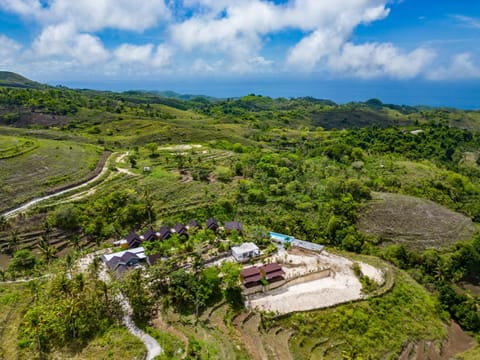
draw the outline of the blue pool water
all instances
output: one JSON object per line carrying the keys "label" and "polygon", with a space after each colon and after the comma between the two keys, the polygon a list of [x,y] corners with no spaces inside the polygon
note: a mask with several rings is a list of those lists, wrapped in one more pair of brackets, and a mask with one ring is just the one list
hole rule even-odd
{"label": "blue pool water", "polygon": [[269,236],[273,239],[277,241],[291,243],[292,240],[294,240],[294,237],[278,233],[274,232],[269,232]]}

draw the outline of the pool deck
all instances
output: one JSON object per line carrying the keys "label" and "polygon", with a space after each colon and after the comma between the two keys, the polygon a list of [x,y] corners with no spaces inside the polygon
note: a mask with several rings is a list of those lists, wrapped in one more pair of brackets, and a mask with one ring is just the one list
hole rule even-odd
{"label": "pool deck", "polygon": [[293,246],[299,247],[308,250],[320,252],[324,250],[324,246],[319,244],[312,243],[307,241],[296,239],[295,237],[287,235],[274,232],[269,232],[270,238],[273,240],[278,242],[291,244]]}

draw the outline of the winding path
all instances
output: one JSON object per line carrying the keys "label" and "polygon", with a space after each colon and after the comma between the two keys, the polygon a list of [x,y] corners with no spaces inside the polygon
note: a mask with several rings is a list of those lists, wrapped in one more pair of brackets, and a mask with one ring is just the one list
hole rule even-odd
{"label": "winding path", "polygon": [[78,185],[41,197],[35,198],[20,206],[6,212],[0,215],[6,218],[10,218],[20,212],[24,211],[33,206],[43,201],[65,194],[69,192],[77,190],[85,187],[93,183],[103,176],[108,170],[108,161],[118,153],[112,153],[106,160],[104,165],[99,174],[91,179],[84,182]]}
{"label": "winding path", "polygon": [[121,294],[117,294],[124,311],[123,322],[126,327],[130,333],[140,339],[144,344],[147,349],[147,353],[146,360],[151,360],[163,353],[163,350],[155,339],[136,326],[132,318],[132,310],[126,298]]}
{"label": "winding path", "polygon": [[[126,297],[121,292],[117,292],[115,295],[119,301],[124,312],[123,323],[131,334],[141,340],[144,344],[147,350],[146,360],[152,360],[163,353],[163,349],[155,339],[136,326],[132,318],[132,309]],[[101,250],[89,254],[78,260],[77,265],[80,272],[85,272],[95,257],[105,252],[105,250]],[[103,261],[101,261],[100,264],[99,277],[102,281],[107,282],[111,281],[111,278]]]}

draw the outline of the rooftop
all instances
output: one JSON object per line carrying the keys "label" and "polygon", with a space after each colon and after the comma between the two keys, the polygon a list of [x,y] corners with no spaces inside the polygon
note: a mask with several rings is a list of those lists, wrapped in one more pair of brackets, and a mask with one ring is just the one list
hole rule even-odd
{"label": "rooftop", "polygon": [[262,276],[260,274],[260,270],[258,267],[254,266],[252,267],[246,268],[242,270],[240,274],[243,279],[253,276],[258,275]]}
{"label": "rooftop", "polygon": [[135,254],[139,259],[144,259],[146,258],[145,253],[145,251],[143,247],[136,247],[138,248],[134,248],[127,250],[114,253],[101,255],[104,260],[104,261],[109,262],[112,258],[116,257],[121,258],[124,254],[129,253]]}
{"label": "rooftop", "polygon": [[236,253],[245,253],[249,252],[258,251],[259,249],[257,245],[251,242],[247,242],[243,243],[241,245],[232,247],[232,251]]}
{"label": "rooftop", "polygon": [[267,264],[263,266],[262,266],[261,270],[266,274],[272,273],[274,272],[281,271],[283,272],[282,268],[279,264],[275,263],[270,263],[272,264]]}

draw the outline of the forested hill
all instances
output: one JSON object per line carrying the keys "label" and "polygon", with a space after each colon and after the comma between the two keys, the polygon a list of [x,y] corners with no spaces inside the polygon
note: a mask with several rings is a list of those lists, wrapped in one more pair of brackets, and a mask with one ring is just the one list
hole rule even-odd
{"label": "forested hill", "polygon": [[397,126],[416,126],[434,121],[442,121],[451,126],[473,129],[480,129],[480,112],[441,108],[415,107],[403,105],[385,104],[379,99],[371,99],[365,102],[352,102],[345,104],[338,104],[329,100],[316,99],[311,97],[295,98],[274,98],[252,94],[238,98],[228,99],[218,99],[206,96],[182,95],[169,91],[162,92],[128,91],[121,93],[83,89],[79,90],[70,89],[62,86],[52,87],[35,82],[11,72],[0,72],[0,125],[29,126],[35,125],[46,126],[65,125],[68,121],[64,118],[53,118],[57,115],[66,116],[72,119],[85,110],[109,113],[112,119],[128,115],[165,119],[171,117],[176,110],[189,111],[214,119],[221,123],[243,124],[255,129],[265,129],[271,127],[283,127],[295,129],[321,127],[327,130],[334,129],[357,128],[372,126],[384,127]]}

